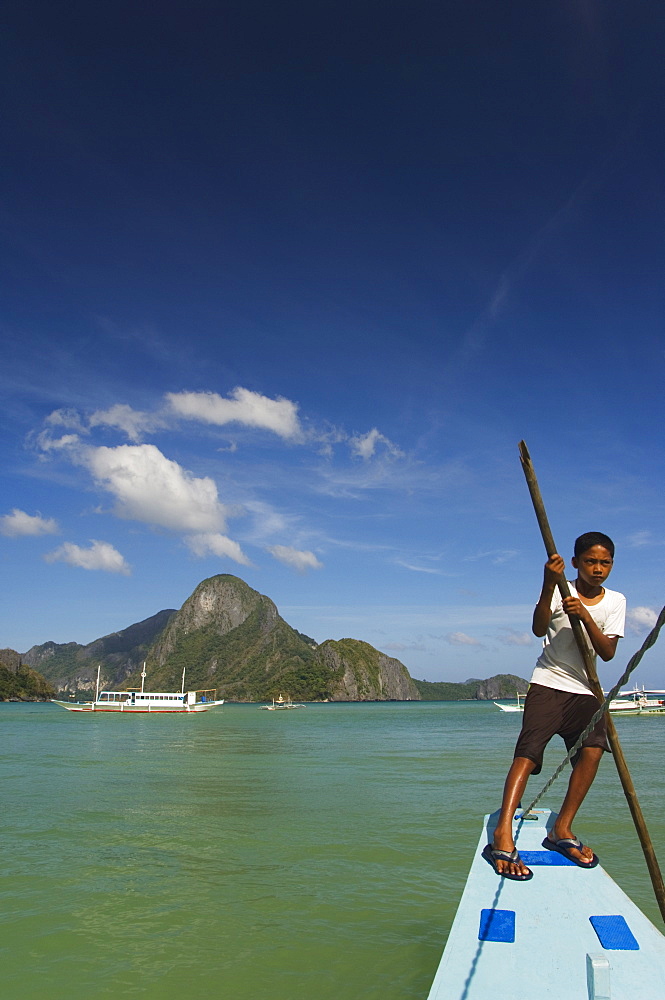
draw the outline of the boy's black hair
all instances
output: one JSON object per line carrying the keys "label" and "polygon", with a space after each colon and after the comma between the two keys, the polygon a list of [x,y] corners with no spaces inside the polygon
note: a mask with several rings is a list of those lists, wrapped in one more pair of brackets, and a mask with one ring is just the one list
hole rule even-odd
{"label": "boy's black hair", "polygon": [[584,552],[593,547],[598,545],[607,549],[613,559],[614,558],[615,548],[613,541],[605,534],[600,532],[587,532],[576,539],[574,545],[574,555],[577,559]]}

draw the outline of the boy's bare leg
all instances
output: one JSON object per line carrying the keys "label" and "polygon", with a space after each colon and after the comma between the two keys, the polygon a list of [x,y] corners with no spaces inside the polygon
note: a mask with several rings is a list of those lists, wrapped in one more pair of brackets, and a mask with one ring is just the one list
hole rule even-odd
{"label": "boy's bare leg", "polygon": [[[569,839],[575,837],[572,831],[572,823],[596,775],[603,750],[595,747],[581,748],[579,759],[571,774],[567,793],[552,831],[548,835],[551,840]],[[574,848],[570,848],[571,855],[584,863],[593,861],[593,852],[588,846],[584,845],[581,851]]]}
{"label": "boy's bare leg", "polygon": [[[497,850],[512,852],[515,848],[512,830],[513,817],[525,790],[528,778],[536,765],[531,759],[523,757],[516,757],[513,761],[505,782],[501,811],[493,837],[493,847]],[[514,875],[526,875],[530,870],[522,863],[509,862],[502,859],[496,859],[497,870],[502,873],[507,872]]]}

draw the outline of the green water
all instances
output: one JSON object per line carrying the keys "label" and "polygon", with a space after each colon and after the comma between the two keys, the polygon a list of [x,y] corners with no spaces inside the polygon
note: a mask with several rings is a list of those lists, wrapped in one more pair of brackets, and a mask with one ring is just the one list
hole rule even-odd
{"label": "green water", "polygon": [[[52,705],[0,704],[0,751],[2,855],[0,949],[3,1000],[87,1000],[102,996],[198,1000],[212,997],[239,1000],[402,1000],[427,996],[481,830],[482,815],[496,807],[521,719],[485,703],[409,703],[405,704],[313,705],[296,712],[267,713],[254,706],[230,706],[198,716],[146,716],[72,715]],[[578,832],[594,846],[606,868],[658,926],[661,921],[613,764],[607,759],[578,819]],[[665,861],[665,818],[662,807],[665,718],[618,719],[619,732],[658,855]],[[543,780],[563,757],[559,745],[548,751]],[[560,783],[543,804],[556,808],[564,788]]]}

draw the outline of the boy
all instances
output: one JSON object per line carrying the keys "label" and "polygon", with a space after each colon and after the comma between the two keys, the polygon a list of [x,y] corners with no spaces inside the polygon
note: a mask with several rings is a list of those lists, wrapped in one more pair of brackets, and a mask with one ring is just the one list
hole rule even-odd
{"label": "boy", "polygon": [[[570,584],[571,596],[562,601],[557,584],[565,568],[564,560],[556,553],[545,564],[543,588],[534,611],[532,628],[535,635],[544,638],[543,650],[537,662],[525,702],[522,728],[515,750],[514,759],[506,780],[500,816],[494,832],[493,842],[484,849],[483,856],[500,876],[519,881],[529,880],[533,874],[520,859],[513,840],[512,820],[525,789],[529,775],[540,773],[545,746],[555,734],[561,735],[570,750],[600,705],[590,688],[582,657],[577,646],[568,616],[575,616],[581,621],[593,652],[606,661],[613,659],[619,638],[623,636],[626,603],[623,595],[603,587],[613,565],[614,544],[608,536],[598,532],[590,532],[580,536],[575,543],[572,564],[577,571],[577,580]],[[598,864],[597,856],[572,833],[573,820],[593,781],[603,752],[609,749],[606,732],[606,718],[604,714],[572,759],[573,768],[566,796],[554,826],[542,845],[563,854],[580,867],[591,868]]]}

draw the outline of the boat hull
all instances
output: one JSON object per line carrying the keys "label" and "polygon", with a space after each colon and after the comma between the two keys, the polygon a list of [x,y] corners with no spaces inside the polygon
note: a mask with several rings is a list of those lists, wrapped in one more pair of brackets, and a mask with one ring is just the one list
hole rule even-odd
{"label": "boat hull", "polygon": [[142,714],[199,714],[224,704],[224,700],[194,705],[186,705],[179,707],[147,706],[132,706],[125,703],[109,704],[91,703],[73,703],[52,699],[53,703],[71,712],[91,712],[129,715]]}
{"label": "boat hull", "polygon": [[291,704],[287,705],[271,705],[261,706],[262,709],[269,711],[283,711],[302,708],[306,706],[299,704]]}
{"label": "boat hull", "polygon": [[[498,812],[486,818],[464,890],[428,1000],[588,1000],[654,1000],[665,996],[665,938],[600,866],[585,872],[557,853],[542,848],[542,843],[556,816],[548,810],[536,810],[534,819],[515,826],[517,846],[524,861],[535,873],[528,883],[501,879],[479,854],[492,839]],[[626,928],[629,933],[620,940],[602,935],[600,927]]]}
{"label": "boat hull", "polygon": [[665,706],[659,703],[650,703],[647,701],[637,701],[618,699],[609,703],[609,711],[612,716],[659,715],[665,715]]}
{"label": "boat hull", "polygon": [[293,703],[290,697],[284,698],[284,696],[280,694],[279,698],[273,700],[272,704],[260,706],[262,710],[272,711],[276,711],[297,709],[306,707],[302,704],[298,703]]}

